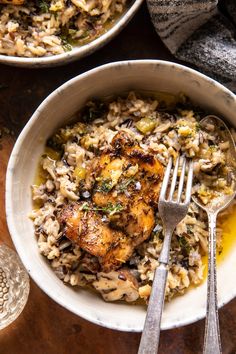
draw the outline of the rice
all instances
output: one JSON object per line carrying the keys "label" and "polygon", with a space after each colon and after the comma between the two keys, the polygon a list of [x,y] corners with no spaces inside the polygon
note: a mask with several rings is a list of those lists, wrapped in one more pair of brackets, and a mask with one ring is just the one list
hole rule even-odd
{"label": "rice", "polygon": [[21,5],[6,4],[0,6],[0,53],[7,55],[25,57],[36,57],[49,56],[63,53],[70,50],[75,46],[81,46],[95,39],[101,35],[114,24],[115,20],[125,11],[129,0],[49,0],[38,0],[36,1],[28,1]]}
{"label": "rice", "polygon": [[[89,175],[90,166],[93,159],[109,147],[114,136],[121,131],[127,133],[143,149],[155,155],[163,166],[166,166],[170,155],[175,159],[182,153],[194,160],[195,177],[192,191],[205,204],[218,193],[224,192],[228,188],[227,175],[227,164],[228,144],[218,141],[214,126],[204,130],[198,122],[204,113],[197,110],[182,94],[170,103],[159,98],[143,96],[132,92],[125,96],[102,102],[90,101],[76,116],[76,123],[59,130],[48,140],[46,149],[40,161],[41,180],[32,187],[32,195],[35,207],[30,216],[34,223],[39,250],[49,261],[52,268],[61,280],[73,286],[89,286],[99,292],[106,301],[122,300],[132,302],[141,299],[148,300],[163,241],[163,226],[157,210],[153,231],[149,238],[136,247],[131,257],[118,269],[107,272],[102,271],[99,260],[66,238],[58,218],[61,208],[67,203],[72,201],[77,202],[83,200],[85,204],[91,199],[92,189],[83,190],[85,175]],[[202,282],[204,271],[202,256],[206,255],[208,244],[208,226],[206,213],[191,201],[187,215],[177,226],[172,239],[169,270],[166,289],[166,299],[170,300],[173,296],[183,294],[192,285],[196,286]],[[222,247],[221,239],[222,231],[220,225],[217,229],[217,245],[219,252]],[[129,172],[130,176],[135,175],[137,167],[133,166]],[[98,212],[102,220],[107,218],[106,213]],[[92,176],[87,176],[89,185],[92,181]],[[140,190],[141,184],[137,182],[137,189]],[[119,175],[113,177],[118,181]]]}

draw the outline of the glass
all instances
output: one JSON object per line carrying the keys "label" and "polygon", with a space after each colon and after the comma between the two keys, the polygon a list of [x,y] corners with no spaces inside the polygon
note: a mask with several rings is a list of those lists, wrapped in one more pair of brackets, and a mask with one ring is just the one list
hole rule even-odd
{"label": "glass", "polygon": [[29,277],[20,260],[16,252],[12,250],[4,244],[0,244],[0,330],[7,326],[11,323],[19,316],[23,309],[27,301],[29,293]]}

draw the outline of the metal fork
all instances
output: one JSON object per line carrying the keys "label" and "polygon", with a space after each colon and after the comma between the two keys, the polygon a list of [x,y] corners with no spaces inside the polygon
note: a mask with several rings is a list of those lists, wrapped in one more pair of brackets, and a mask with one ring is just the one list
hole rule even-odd
{"label": "metal fork", "polygon": [[[191,193],[193,174],[193,164],[192,160],[188,160],[183,156],[177,158],[174,169],[170,189],[168,187],[173,163],[170,157],[165,173],[161,189],[158,206],[160,216],[163,222],[164,228],[164,239],[162,249],[159,258],[159,265],[155,272],[146,318],[140,344],[138,354],[153,354],[157,353],[159,344],[161,319],[164,302],[166,282],[168,273],[169,251],[170,253],[171,238],[174,230],[178,223],[184,218],[187,213],[191,197]],[[182,161],[181,168],[181,172],[178,185],[177,198],[174,198],[178,176],[178,172],[180,165],[180,161]],[[187,174],[186,191],[184,196],[183,190],[185,183],[186,170]]]}

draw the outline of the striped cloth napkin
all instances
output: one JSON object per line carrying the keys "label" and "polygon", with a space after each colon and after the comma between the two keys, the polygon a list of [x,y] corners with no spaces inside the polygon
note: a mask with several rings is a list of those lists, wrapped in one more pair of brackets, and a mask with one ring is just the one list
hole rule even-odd
{"label": "striped cloth napkin", "polygon": [[147,0],[149,9],[153,23],[158,34],[164,43],[177,58],[195,65],[199,70],[215,78],[232,90],[236,92],[236,0],[158,0]]}

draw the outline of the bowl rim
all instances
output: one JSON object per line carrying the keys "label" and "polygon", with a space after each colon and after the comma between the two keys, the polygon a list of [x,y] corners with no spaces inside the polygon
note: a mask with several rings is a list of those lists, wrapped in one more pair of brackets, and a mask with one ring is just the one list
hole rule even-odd
{"label": "bowl rim", "polygon": [[31,68],[36,67],[44,67],[51,66],[62,65],[66,63],[77,59],[81,59],[85,56],[90,54],[103,46],[124,28],[132,18],[141,5],[145,0],[134,0],[127,10],[120,16],[112,27],[106,32],[94,40],[80,47],[74,47],[71,51],[60,54],[44,57],[35,57],[29,58],[25,57],[9,56],[0,54],[0,63],[8,65],[27,67]]}
{"label": "bowl rim", "polygon": [[[69,303],[65,303],[56,297],[52,289],[44,285],[40,278],[41,277],[28,260],[27,253],[23,250],[14,221],[14,217],[11,212],[13,202],[13,198],[11,186],[13,183],[13,172],[17,156],[25,137],[39,118],[41,114],[41,112],[54,97],[61,93],[76,82],[89,76],[93,76],[97,73],[117,67],[121,67],[133,65],[141,66],[156,65],[168,67],[174,67],[186,73],[192,74],[204,80],[213,85],[226,94],[236,103],[236,96],[231,91],[221,84],[216,81],[197,71],[180,64],[172,62],[160,60],[129,60],[127,61],[118,61],[99,66],[75,77],[69,80],[56,89],[44,99],[35,111],[20,133],[14,146],[8,163],[6,177],[5,201],[6,211],[6,218],[8,227],[13,243],[22,262],[32,278],[43,292],[44,292],[52,299],[63,307],[75,314],[91,322],[104,327],[116,330],[131,332],[141,332],[143,328],[131,328],[124,324],[118,325],[110,324],[89,314],[80,312],[71,307]],[[201,313],[197,316],[186,319],[179,320],[177,324],[162,326],[162,330],[171,329],[187,325],[195,322],[205,317],[205,313]],[[236,295],[236,289],[230,293],[227,293],[222,300],[218,302],[218,307],[221,307],[233,299]]]}

